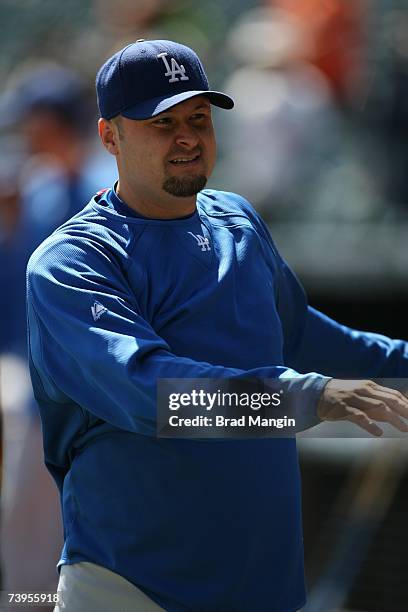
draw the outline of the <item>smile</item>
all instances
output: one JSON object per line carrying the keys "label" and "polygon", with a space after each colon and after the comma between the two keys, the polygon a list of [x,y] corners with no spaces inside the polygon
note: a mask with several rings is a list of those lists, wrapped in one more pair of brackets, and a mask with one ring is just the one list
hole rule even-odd
{"label": "smile", "polygon": [[173,164],[176,165],[189,165],[193,164],[200,158],[200,154],[198,154],[193,157],[179,157],[169,161]]}

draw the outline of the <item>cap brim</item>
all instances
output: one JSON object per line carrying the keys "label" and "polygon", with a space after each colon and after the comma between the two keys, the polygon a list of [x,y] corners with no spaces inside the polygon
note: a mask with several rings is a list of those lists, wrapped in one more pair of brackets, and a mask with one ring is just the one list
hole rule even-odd
{"label": "cap brim", "polygon": [[205,91],[190,91],[184,92],[168,97],[159,97],[140,103],[133,107],[124,110],[120,114],[127,118],[139,120],[147,119],[155,116],[184,101],[201,95],[207,97],[212,104],[221,108],[229,110],[234,107],[234,102],[232,98],[222,92],[203,90]]}

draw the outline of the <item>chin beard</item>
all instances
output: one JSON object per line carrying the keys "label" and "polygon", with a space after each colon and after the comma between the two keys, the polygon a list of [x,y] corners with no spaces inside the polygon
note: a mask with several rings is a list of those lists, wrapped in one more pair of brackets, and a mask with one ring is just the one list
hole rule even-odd
{"label": "chin beard", "polygon": [[178,197],[190,197],[195,195],[204,188],[207,182],[207,177],[204,175],[193,175],[195,176],[183,177],[185,178],[170,177],[164,181],[163,186],[164,191],[165,191],[171,195]]}

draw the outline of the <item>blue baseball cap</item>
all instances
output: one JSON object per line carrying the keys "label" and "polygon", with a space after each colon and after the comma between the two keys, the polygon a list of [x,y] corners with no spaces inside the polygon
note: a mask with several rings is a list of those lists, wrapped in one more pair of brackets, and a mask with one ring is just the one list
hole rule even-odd
{"label": "blue baseball cap", "polygon": [[133,119],[143,120],[154,116],[194,96],[205,95],[213,105],[226,109],[233,109],[234,101],[224,93],[210,90],[208,80],[201,62],[196,53],[187,46],[167,40],[155,40],[149,41],[142,39],[123,48],[105,62],[98,72],[96,79],[97,99],[101,118],[110,119],[118,115]]}

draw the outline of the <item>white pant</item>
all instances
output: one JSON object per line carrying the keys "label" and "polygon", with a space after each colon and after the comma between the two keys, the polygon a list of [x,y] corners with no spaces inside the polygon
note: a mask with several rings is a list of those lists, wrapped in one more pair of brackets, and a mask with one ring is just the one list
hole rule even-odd
{"label": "white pant", "polygon": [[53,612],[110,612],[114,611],[127,612],[158,612],[163,610],[139,589],[121,576],[101,566],[87,562],[82,562],[69,565],[62,565],[60,572],[60,577],[58,585],[58,592],[62,601],[56,605]]}

